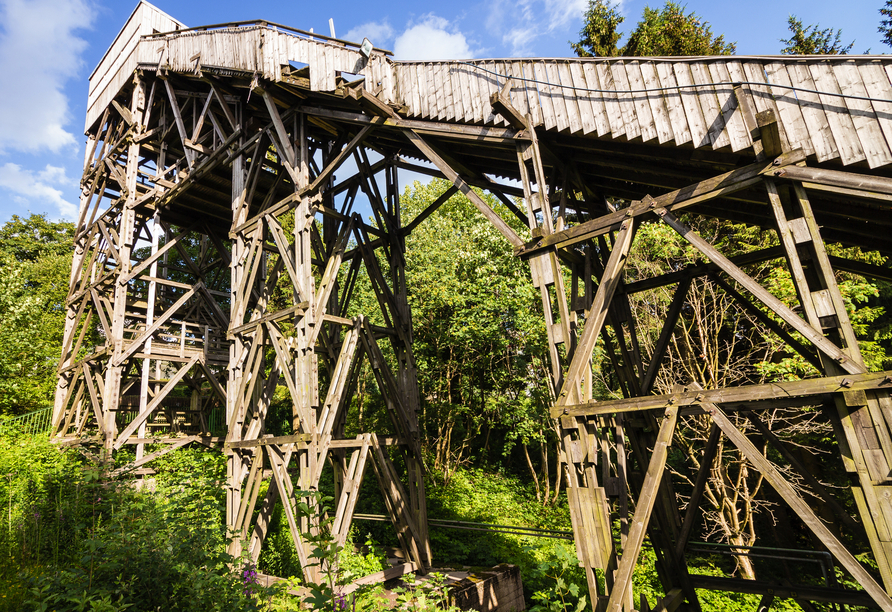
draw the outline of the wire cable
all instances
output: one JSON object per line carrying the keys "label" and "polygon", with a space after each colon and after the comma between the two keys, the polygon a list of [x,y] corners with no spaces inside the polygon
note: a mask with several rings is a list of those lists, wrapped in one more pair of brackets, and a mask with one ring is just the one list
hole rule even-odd
{"label": "wire cable", "polygon": [[841,98],[874,102],[892,103],[892,99],[875,98],[873,97],[822,91],[785,85],[762,82],[743,81],[703,83],[684,85],[677,85],[655,88],[620,90],[614,90],[594,89],[562,84],[557,84],[541,80],[522,77],[504,75],[464,60],[457,63],[466,65],[483,72],[488,73],[506,80],[511,79],[519,81],[540,84],[558,88],[591,93],[612,94],[637,94],[706,87],[723,87],[740,85],[761,86],[772,88],[779,88],[793,91]]}

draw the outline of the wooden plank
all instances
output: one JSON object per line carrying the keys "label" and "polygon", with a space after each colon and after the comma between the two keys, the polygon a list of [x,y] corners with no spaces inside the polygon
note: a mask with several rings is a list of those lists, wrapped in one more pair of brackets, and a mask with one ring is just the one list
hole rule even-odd
{"label": "wooden plank", "polygon": [[[815,146],[809,134],[802,111],[795,95],[791,90],[780,87],[764,87],[764,96],[756,96],[756,102],[757,110],[765,110],[770,107],[778,118],[781,131],[785,136],[790,150],[800,148],[809,155],[815,154]],[[764,64],[745,63],[744,69],[749,79],[755,82],[771,82],[787,86],[791,84],[784,65],[778,62],[772,62]],[[760,101],[768,106],[760,109]],[[763,91],[763,88],[755,87],[755,91]]]}
{"label": "wooden plank", "polygon": [[739,449],[775,490],[787,503],[807,526],[884,611],[892,612],[892,599],[845,547],[830,531],[816,515],[809,504],[805,502],[774,466],[748,439],[743,433],[739,431],[718,406],[714,405],[704,406],[710,412],[713,421],[724,433],[733,444]]}
{"label": "wooden plank", "polygon": [[[659,144],[671,141],[675,138],[667,102],[667,97],[670,92],[653,91],[642,95],[646,96],[653,118]],[[662,88],[657,71],[660,62],[644,62],[638,63],[646,89],[657,90]]]}
{"label": "wooden plank", "polygon": [[433,110],[432,105],[435,101],[431,97],[432,83],[432,72],[429,65],[425,63],[419,63],[412,66],[417,76],[417,82],[419,94],[419,106],[417,110],[418,117],[422,118],[431,119]]}
{"label": "wooden plank", "polygon": [[[501,88],[501,80],[497,77],[488,73],[483,73],[483,79],[482,83],[486,86],[483,88],[484,96],[482,100],[484,107],[484,122],[488,125],[497,123],[499,119],[497,114],[493,110],[490,103],[492,95],[499,92]],[[487,62],[483,64],[487,70],[501,74],[501,66],[492,62]]]}
{"label": "wooden plank", "polygon": [[421,86],[419,81],[418,68],[418,64],[408,64],[401,67],[401,73],[405,74],[407,82],[410,88],[411,98],[407,99],[412,115],[417,116],[421,116]]}
{"label": "wooden plank", "polygon": [[453,66],[449,64],[444,65],[443,82],[443,89],[442,94],[445,100],[445,112],[444,116],[447,122],[455,121],[457,117],[461,117],[461,113],[457,113],[457,106],[460,105],[460,95],[456,96],[453,87]]}
{"label": "wooden plank", "polygon": [[559,71],[559,67],[556,62],[552,61],[545,64],[547,79],[551,84],[547,86],[555,113],[556,123],[557,130],[563,132],[571,130],[570,115],[570,102],[564,89],[560,87],[562,81]]}
{"label": "wooden plank", "polygon": [[473,123],[482,123],[485,118],[485,106],[483,98],[487,95],[487,91],[481,82],[481,74],[479,70],[476,70],[477,63],[475,63],[475,68],[468,70],[467,78],[474,112],[473,117]]}
{"label": "wooden plank", "polygon": [[700,390],[689,389],[669,394],[639,397],[627,399],[599,401],[594,400],[574,405],[555,406],[551,411],[552,417],[570,416],[579,417],[593,415],[607,415],[646,410],[663,409],[670,406],[685,406],[706,403],[726,404],[767,400],[813,396],[849,391],[886,390],[892,389],[892,371],[871,373],[847,374],[794,381],[784,381],[719,389]]}
{"label": "wooden plank", "polygon": [[609,65],[609,70],[613,78],[614,87],[617,92],[617,97],[623,122],[625,135],[628,140],[632,140],[641,136],[641,128],[636,116],[635,106],[632,98],[632,94],[628,93],[631,88],[624,64],[622,60],[611,61]]}
{"label": "wooden plank", "polygon": [[[839,155],[844,165],[866,160],[866,155],[859,140],[855,125],[843,99],[835,96],[819,95],[830,129],[837,144]],[[829,64],[821,62],[809,64],[808,68],[814,81],[815,89],[832,93],[842,93],[833,70]]]}
{"label": "wooden plank", "polygon": [[[685,87],[680,90],[680,96],[687,120],[687,125],[691,135],[691,142],[696,149],[711,143],[707,121],[704,116],[704,112],[700,105],[696,88]],[[673,65],[673,71],[676,82],[679,86],[686,86],[691,85],[695,82],[690,66],[684,62],[678,62]]]}
{"label": "wooden plank", "polygon": [[535,84],[539,92],[539,98],[542,114],[542,125],[549,130],[556,129],[558,124],[557,116],[552,98],[551,90],[547,84],[548,80],[547,69],[545,63],[540,61],[531,62],[534,77],[537,83]]}
{"label": "wooden plank", "polygon": [[[590,91],[585,94],[590,101],[592,105],[598,138],[604,136],[610,133],[611,129],[608,117],[606,103],[605,104],[606,94]],[[587,89],[604,91],[598,72],[597,65],[591,62],[583,62],[582,66]]]}
{"label": "wooden plank", "polygon": [[672,138],[677,146],[690,142],[692,138],[688,123],[682,98],[682,92],[673,88],[677,83],[672,64],[668,62],[653,62],[653,68],[655,69],[656,87],[667,88],[661,95],[667,110],[669,126]]}
{"label": "wooden plank", "polygon": [[428,68],[431,72],[432,88],[430,92],[432,96],[431,109],[431,118],[440,121],[444,120],[446,115],[446,102],[444,94],[444,82],[443,75],[445,67],[442,62],[431,63]]}
{"label": "wooden plank", "polygon": [[519,112],[522,116],[526,117],[530,113],[529,102],[527,94],[527,88],[522,80],[523,76],[523,66],[521,62],[515,61],[511,61],[508,71],[509,75],[513,78],[512,85],[509,94],[509,101]]}
{"label": "wooden plank", "polygon": [[611,92],[606,94],[604,100],[608,123],[610,128],[610,135],[615,138],[625,135],[625,124],[620,106],[619,100],[615,92],[616,88],[614,84],[613,74],[609,66],[609,62],[596,62],[595,68],[602,90]]}
{"label": "wooden plank", "polygon": [[[561,88],[561,95],[566,106],[569,122],[569,129],[571,133],[576,134],[583,131],[583,117],[578,100],[584,92],[579,92],[575,90],[566,88]],[[557,69],[557,75],[559,82],[563,85],[575,86],[576,82],[574,77],[571,73],[571,67],[579,68],[578,63],[562,61],[554,64]]]}
{"label": "wooden plank", "polygon": [[[594,94],[577,89],[578,90],[571,90],[574,95],[580,117],[581,128],[582,134],[588,134],[597,130],[597,125],[595,115],[596,113],[593,100]],[[573,61],[575,62],[569,62],[567,67],[571,81],[574,87],[586,89],[588,86],[585,79],[584,68],[582,63]]]}
{"label": "wooden plank", "polygon": [[[879,62],[872,61],[858,64],[858,68],[868,96],[879,99],[892,100],[892,85],[887,74]],[[877,121],[885,139],[887,147],[892,148],[892,103],[873,100],[870,104],[877,118]]]}
{"label": "wooden plank", "polygon": [[661,425],[641,489],[641,493],[633,516],[632,523],[615,576],[607,607],[608,612],[622,612],[627,592],[631,590],[632,574],[636,565],[664,473],[668,456],[668,449],[673,437],[677,420],[677,408],[670,408]]}
{"label": "wooden plank", "polygon": [[731,62],[720,61],[722,62],[711,62],[707,66],[714,82],[728,83],[727,87],[716,89],[722,110],[726,132],[729,137],[732,151],[737,152],[751,147],[753,142],[743,116],[744,109],[740,107],[732,85],[733,80],[730,73]]}
{"label": "wooden plank", "polygon": [[[695,89],[704,116],[711,145],[714,150],[720,149],[730,145],[730,139],[725,129],[725,123],[716,88],[700,86]],[[694,82],[701,85],[712,82],[712,77],[705,63],[695,62],[689,64]]]}
{"label": "wooden plank", "polygon": [[[633,101],[641,131],[642,140],[645,142],[658,138],[658,132],[650,102],[651,94],[645,93],[629,94]],[[639,60],[632,60],[625,63],[626,73],[628,77],[630,89],[635,90],[642,90],[648,88],[643,75],[641,66]]]}
{"label": "wooden plank", "polygon": [[[847,107],[868,163],[869,167],[873,168],[892,163],[892,153],[886,141],[870,101],[851,98],[845,98],[841,100]],[[851,96],[866,97],[870,95],[861,77],[858,65],[853,61],[842,64],[835,63],[831,66],[832,72],[836,79],[841,93]]]}
{"label": "wooden plank", "polygon": [[[839,144],[835,139],[822,104],[817,94],[810,93],[806,91],[783,92],[783,98],[776,97],[780,106],[782,99],[787,99],[787,103],[796,104],[800,107],[802,115],[808,135],[814,146],[815,154],[819,162],[839,158]],[[778,71],[776,78],[781,81],[782,70],[787,76],[789,83],[796,87],[809,90],[818,90],[806,63],[784,65]],[[783,106],[781,110],[783,117]]]}

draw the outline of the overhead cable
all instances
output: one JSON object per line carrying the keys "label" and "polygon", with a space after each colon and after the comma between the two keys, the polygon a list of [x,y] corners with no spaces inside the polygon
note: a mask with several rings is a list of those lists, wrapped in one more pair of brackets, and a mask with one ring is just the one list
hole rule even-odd
{"label": "overhead cable", "polygon": [[491,74],[506,80],[510,79],[518,81],[540,84],[558,88],[591,93],[610,94],[638,94],[708,87],[712,88],[744,85],[753,86],[762,86],[772,88],[779,88],[793,91],[841,98],[874,102],[892,103],[892,99],[887,99],[823,91],[773,83],[745,81],[698,83],[683,85],[675,85],[657,88],[631,89],[624,90],[616,89],[596,89],[567,85],[523,77],[504,75],[470,62],[460,61],[456,63],[467,65],[479,71]]}

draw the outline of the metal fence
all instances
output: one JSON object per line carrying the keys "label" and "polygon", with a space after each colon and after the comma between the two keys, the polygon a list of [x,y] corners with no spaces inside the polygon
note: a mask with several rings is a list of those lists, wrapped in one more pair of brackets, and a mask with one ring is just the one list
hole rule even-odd
{"label": "metal fence", "polygon": [[17,434],[24,435],[48,435],[51,427],[52,408],[49,407],[31,412],[23,415],[0,419],[0,436]]}

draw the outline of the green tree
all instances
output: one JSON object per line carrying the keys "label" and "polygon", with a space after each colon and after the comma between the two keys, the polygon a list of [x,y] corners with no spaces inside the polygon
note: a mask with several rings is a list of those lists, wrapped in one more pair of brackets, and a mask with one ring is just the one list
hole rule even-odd
{"label": "green tree", "polygon": [[0,228],[0,415],[24,413],[49,405],[55,383],[55,371],[61,349],[71,262],[74,227],[71,222],[51,222],[43,215],[32,215],[26,219],[15,216]]}
{"label": "green tree", "polygon": [[882,35],[882,42],[888,45],[892,46],[892,0],[886,0],[885,5],[879,9],[880,14],[886,18],[881,20],[878,30]]}
{"label": "green tree", "polygon": [[736,43],[726,42],[723,35],[715,36],[707,22],[693,12],[685,13],[684,8],[668,0],[661,10],[645,7],[642,19],[630,35],[627,43],[621,53],[625,56],[688,56],[711,55],[732,55],[736,50]]}
{"label": "green tree", "polygon": [[607,57],[620,55],[617,44],[621,35],[618,31],[618,27],[625,19],[618,11],[618,5],[610,5],[606,0],[589,0],[589,5],[584,17],[584,25],[580,32],[580,40],[576,43],[569,43],[578,57]]}
{"label": "green tree", "polygon": [[[528,444],[546,445],[550,430],[541,381],[547,367],[545,333],[541,318],[538,293],[530,282],[528,264],[514,257],[509,244],[463,196],[455,195],[408,236],[406,242],[407,283],[413,316],[415,354],[418,365],[426,428],[437,468],[448,470],[474,456],[497,461],[499,455],[488,450],[492,445],[509,453],[516,444],[526,452]],[[425,186],[417,183],[400,198],[406,220],[412,218],[449,186],[443,181],[433,181]],[[485,195],[492,207],[510,215],[496,199]],[[542,478],[529,460],[532,479]],[[515,230],[523,233],[529,231],[515,221]]]}
{"label": "green tree", "polygon": [[726,42],[723,35],[715,36],[707,22],[692,11],[686,13],[683,7],[670,0],[660,9],[645,7],[641,20],[630,34],[626,46],[618,47],[617,43],[621,37],[618,28],[624,19],[618,12],[616,4],[612,6],[604,0],[591,0],[584,16],[584,25],[580,32],[580,41],[570,44],[578,56],[671,56],[728,55],[736,52],[736,43]]}
{"label": "green tree", "polygon": [[791,35],[789,39],[780,39],[786,46],[781,50],[781,54],[794,55],[844,55],[849,53],[854,46],[854,41],[846,46],[841,41],[841,29],[833,30],[833,28],[821,29],[817,24],[804,26],[801,20],[797,19],[794,15],[789,15],[788,20],[788,25]]}

